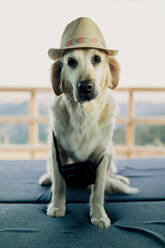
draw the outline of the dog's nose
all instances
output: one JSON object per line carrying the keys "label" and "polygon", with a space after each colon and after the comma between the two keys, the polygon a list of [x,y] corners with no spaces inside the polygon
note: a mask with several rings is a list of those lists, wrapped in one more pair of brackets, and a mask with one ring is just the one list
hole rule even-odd
{"label": "dog's nose", "polygon": [[91,93],[94,89],[94,83],[90,80],[86,80],[78,82],[77,87],[80,93]]}

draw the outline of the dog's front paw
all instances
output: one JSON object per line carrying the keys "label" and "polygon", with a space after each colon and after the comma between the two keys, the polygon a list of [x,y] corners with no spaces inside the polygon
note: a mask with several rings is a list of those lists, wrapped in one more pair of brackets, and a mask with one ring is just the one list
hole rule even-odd
{"label": "dog's front paw", "polygon": [[101,218],[94,218],[92,217],[91,219],[91,223],[97,227],[103,229],[108,228],[111,224],[111,222],[109,218],[107,217],[109,216],[104,216]]}
{"label": "dog's front paw", "polygon": [[101,208],[92,208],[91,206],[90,211],[91,223],[97,227],[103,229],[104,229],[110,226],[111,224],[111,222],[109,218],[108,217],[108,216],[105,211],[104,208],[100,207]]}
{"label": "dog's front paw", "polygon": [[47,211],[47,215],[53,217],[60,217],[64,216],[66,211],[65,207],[60,207],[62,208],[54,207],[56,206],[52,203],[51,202],[48,206]]}

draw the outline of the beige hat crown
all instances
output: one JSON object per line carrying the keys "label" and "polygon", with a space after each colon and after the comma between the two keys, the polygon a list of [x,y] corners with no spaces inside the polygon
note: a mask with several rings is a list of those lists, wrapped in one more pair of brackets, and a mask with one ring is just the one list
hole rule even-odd
{"label": "beige hat crown", "polygon": [[97,25],[89,18],[84,17],[80,17],[67,25],[63,33],[61,40],[60,48],[50,48],[48,52],[48,55],[54,60],[61,56],[64,51],[69,49],[80,48],[93,48],[100,49],[106,51],[109,55],[114,56],[118,53],[118,50],[111,50],[107,48],[102,34]]}

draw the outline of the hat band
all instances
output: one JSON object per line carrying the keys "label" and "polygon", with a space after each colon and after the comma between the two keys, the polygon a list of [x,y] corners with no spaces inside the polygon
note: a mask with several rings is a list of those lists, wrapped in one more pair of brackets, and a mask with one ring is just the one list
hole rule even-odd
{"label": "hat band", "polygon": [[89,45],[100,46],[106,48],[106,46],[104,42],[99,40],[95,38],[80,37],[76,39],[72,39],[68,41],[65,43],[64,44],[62,47],[63,48],[70,47],[77,44],[84,44],[84,43]]}

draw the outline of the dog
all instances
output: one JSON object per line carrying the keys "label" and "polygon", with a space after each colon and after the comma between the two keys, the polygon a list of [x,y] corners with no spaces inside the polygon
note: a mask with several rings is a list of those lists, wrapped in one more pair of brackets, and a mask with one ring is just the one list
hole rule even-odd
{"label": "dog", "polygon": [[133,194],[138,192],[138,190],[129,186],[129,181],[126,177],[116,174],[117,170],[115,164],[115,157],[113,149],[112,138],[115,126],[115,120],[117,107],[113,97],[113,90],[117,87],[119,80],[120,68],[116,59],[105,50],[94,47],[86,47],[81,47],[65,49],[62,54],[57,58],[52,66],[51,73],[51,77],[52,87],[56,95],[54,104],[51,108],[51,129],[49,141],[50,141],[50,155],[47,164],[47,172],[38,180],[41,185],[52,183],[52,199],[48,206],[47,213],[50,216],[57,217],[64,216],[66,212],[66,202],[65,198],[66,186],[65,181],[59,171],[56,158],[56,151],[54,145],[52,134],[52,129],[56,136],[62,164],[66,164],[70,159],[74,162],[89,160],[96,164],[103,155],[103,158],[97,169],[95,183],[91,185],[90,208],[90,213],[91,223],[102,229],[107,228],[110,224],[110,220],[105,211],[104,206],[104,192],[114,192],[127,194],[129,193]]}

